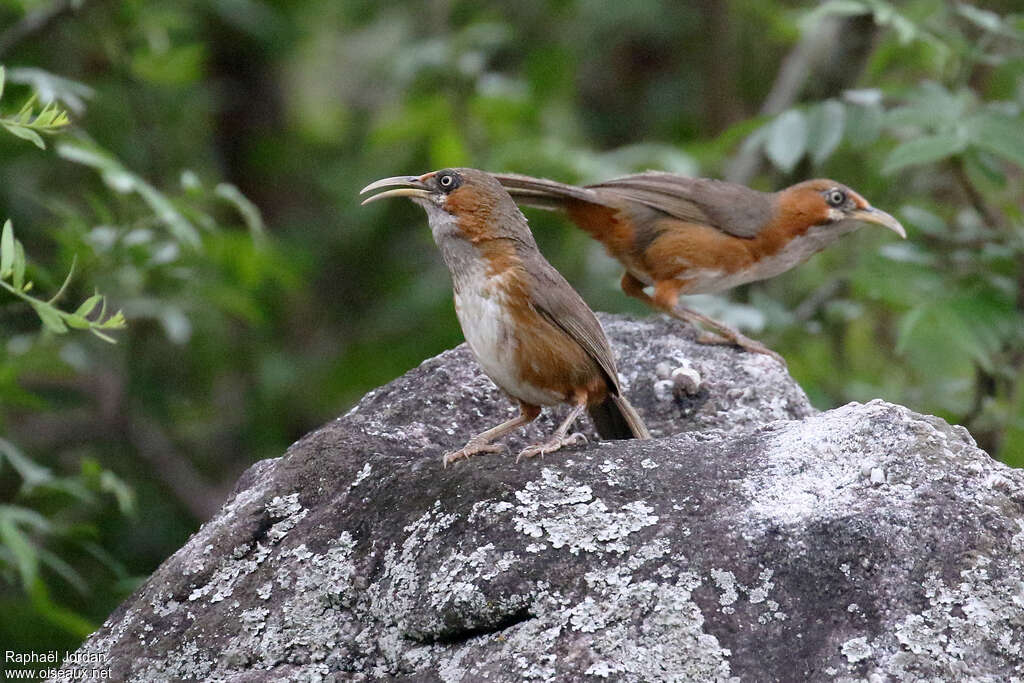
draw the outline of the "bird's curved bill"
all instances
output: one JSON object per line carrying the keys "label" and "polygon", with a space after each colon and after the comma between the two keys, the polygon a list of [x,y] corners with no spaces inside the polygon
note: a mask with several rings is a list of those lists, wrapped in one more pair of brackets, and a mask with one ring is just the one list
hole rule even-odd
{"label": "bird's curved bill", "polygon": [[863,209],[859,209],[851,213],[850,217],[854,219],[866,222],[878,224],[891,230],[906,240],[906,231],[899,221],[889,214],[873,207],[868,207]]}
{"label": "bird's curved bill", "polygon": [[382,179],[369,184],[360,191],[360,195],[383,188],[394,188],[369,197],[362,201],[362,205],[384,198],[395,197],[425,198],[431,194],[421,177],[411,176],[396,176]]}

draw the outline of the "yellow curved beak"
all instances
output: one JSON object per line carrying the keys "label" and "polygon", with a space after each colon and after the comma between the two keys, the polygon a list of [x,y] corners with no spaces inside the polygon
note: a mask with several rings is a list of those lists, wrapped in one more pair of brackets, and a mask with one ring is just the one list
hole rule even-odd
{"label": "yellow curved beak", "polygon": [[888,213],[872,207],[865,207],[867,208],[858,209],[850,213],[849,217],[853,219],[880,225],[889,229],[896,233],[902,238],[906,239],[906,231],[900,222]]}
{"label": "yellow curved beak", "polygon": [[378,180],[366,186],[360,191],[360,195],[383,188],[392,187],[394,188],[369,197],[362,201],[362,205],[384,198],[393,197],[414,197],[425,198],[431,193],[423,181],[424,177],[408,176],[396,176]]}

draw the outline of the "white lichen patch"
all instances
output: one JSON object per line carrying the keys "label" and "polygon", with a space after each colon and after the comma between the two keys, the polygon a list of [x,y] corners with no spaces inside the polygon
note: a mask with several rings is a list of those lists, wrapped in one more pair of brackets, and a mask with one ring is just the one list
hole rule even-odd
{"label": "white lichen patch", "polygon": [[720,605],[725,606],[731,605],[736,602],[738,595],[736,588],[736,580],[732,572],[716,569],[711,569],[710,574],[717,587],[723,592],[719,599]]}
{"label": "white lichen patch", "polygon": [[598,469],[607,476],[605,480],[609,486],[619,487],[625,484],[628,471],[624,465],[620,462],[605,459]]}
{"label": "white lichen patch", "polygon": [[269,609],[257,607],[242,611],[238,616],[245,630],[253,634],[257,633],[264,628],[266,617],[270,614]]}
{"label": "white lichen patch", "polygon": [[[967,453],[981,453],[950,433],[951,428],[940,423],[925,421],[904,408],[878,401],[864,405],[852,404],[802,420],[800,429],[772,429],[759,456],[765,465],[743,481],[743,494],[738,498],[746,503],[741,513],[746,525],[762,528],[767,525],[805,525],[809,522],[839,518],[876,506],[877,498],[866,494],[867,488],[886,486],[895,490],[889,495],[914,496],[916,491],[904,484],[899,473],[906,470],[906,454],[921,452],[922,443],[934,444],[934,450],[961,466],[968,464]],[[890,423],[883,440],[879,437],[878,421]],[[929,471],[947,473],[949,467],[930,467]]]}
{"label": "white lichen patch", "polygon": [[266,504],[265,509],[268,515],[274,519],[281,519],[295,515],[302,511],[302,506],[298,501],[299,495],[297,492],[283,496],[276,496]]}
{"label": "white lichen patch", "polygon": [[437,612],[446,608],[457,607],[468,613],[481,613],[486,610],[488,601],[479,584],[491,581],[500,574],[506,572],[519,561],[512,552],[498,553],[493,544],[487,544],[472,551],[468,555],[456,550],[448,553],[437,570],[431,575],[426,583],[425,588],[431,608]]}
{"label": "white lichen patch", "polygon": [[188,601],[193,602],[209,595],[211,603],[216,603],[232,595],[236,585],[241,578],[253,573],[257,570],[270,553],[268,548],[257,542],[254,550],[249,546],[240,546],[246,550],[236,557],[234,553],[220,562],[219,566],[204,584],[194,589],[188,597]]}
{"label": "white lichen patch", "polygon": [[272,519],[277,520],[265,534],[271,543],[278,543],[303,519],[307,516],[309,511],[298,502],[299,493],[293,493],[285,496],[278,496],[272,499],[265,507],[266,513]]}
{"label": "white lichen patch", "polygon": [[873,648],[867,643],[867,637],[862,636],[851,639],[843,643],[841,647],[841,652],[846,658],[848,662],[852,664],[868,658],[873,654]]}
{"label": "white lichen patch", "polygon": [[[586,598],[569,610],[571,629],[591,634],[586,642],[593,662],[584,673],[588,675],[616,680],[661,681],[713,681],[730,680],[729,650],[721,646],[716,638],[703,630],[704,616],[692,598],[692,591],[702,584],[700,578],[691,572],[682,572],[674,583],[658,583],[651,581],[630,581],[614,568],[604,572],[592,572],[587,575],[588,584],[598,600]],[[639,628],[628,615],[645,612],[648,616]]]}
{"label": "white lichen patch", "polygon": [[1018,671],[1024,669],[1024,554],[1012,560],[1010,573],[995,581],[990,571],[994,560],[984,555],[976,557],[971,567],[962,571],[958,582],[947,584],[937,572],[929,575],[924,582],[925,595],[930,606],[922,612],[909,614],[897,620],[891,633],[881,635],[872,641],[875,650],[893,651],[892,640],[898,643],[897,651],[883,660],[889,670],[901,678],[915,677],[924,674],[931,678],[957,678],[985,668],[986,661],[992,657],[1020,662]]}
{"label": "white lichen patch", "polygon": [[[765,569],[760,572],[759,577],[760,585],[753,587],[748,590],[748,599],[751,604],[759,604],[766,601],[770,591],[775,585],[771,580],[773,575],[773,571],[769,569]],[[777,605],[772,609],[777,609]]]}
{"label": "white lichen patch", "polygon": [[372,470],[372,465],[368,462],[363,464],[363,466],[349,486],[350,489],[355,488],[371,474]]}
{"label": "white lichen patch", "polygon": [[494,521],[503,518],[505,512],[511,510],[514,506],[511,502],[502,500],[486,499],[474,503],[467,517],[468,523],[475,524],[481,521]]}
{"label": "white lichen patch", "polygon": [[514,524],[516,530],[535,538],[544,538],[555,549],[567,547],[571,553],[588,552],[611,552],[624,553],[629,548],[623,540],[630,534],[659,521],[652,507],[640,501],[632,501],[616,511],[609,509],[601,499],[595,499],[589,486],[582,485],[545,467],[541,474],[541,481],[529,482],[524,489],[515,494],[520,503],[515,510]]}

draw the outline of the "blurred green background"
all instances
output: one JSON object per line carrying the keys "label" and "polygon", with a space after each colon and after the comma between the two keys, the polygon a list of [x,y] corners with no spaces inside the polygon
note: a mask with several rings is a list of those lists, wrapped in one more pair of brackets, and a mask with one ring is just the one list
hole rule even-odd
{"label": "blurred green background", "polygon": [[[294,439],[348,409],[363,393],[461,341],[448,281],[420,210],[405,201],[359,207],[357,190],[374,179],[459,164],[585,182],[650,168],[727,178],[770,191],[815,175],[845,182],[905,223],[908,241],[868,226],[781,278],[690,303],[741,327],[785,356],[794,375],[820,409],[880,397],[965,425],[992,456],[1024,466],[1024,17],[1016,0],[986,2],[983,7],[947,0],[794,2],[526,0],[516,2],[311,0],[109,1],[95,0],[0,0],[0,62],[6,69],[0,108],[0,220],[12,220],[0,301],[0,644],[17,651],[72,648],[222,503],[241,471],[258,459],[279,456]],[[528,213],[541,249],[597,310],[648,314],[618,290],[619,266],[555,214]],[[121,309],[128,327],[103,331],[116,345],[74,327],[95,327]],[[46,305],[73,266],[73,277],[59,299]]]}

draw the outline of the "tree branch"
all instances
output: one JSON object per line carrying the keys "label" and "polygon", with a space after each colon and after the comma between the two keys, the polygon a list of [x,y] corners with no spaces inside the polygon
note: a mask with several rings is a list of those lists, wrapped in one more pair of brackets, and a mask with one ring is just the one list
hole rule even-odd
{"label": "tree branch", "polygon": [[967,173],[963,159],[958,156],[950,159],[950,164],[954,177],[972,206],[979,214],[990,228],[1001,228],[1005,226],[1003,216],[993,209],[987,202],[970,179]]}
{"label": "tree branch", "polygon": [[[761,116],[773,116],[791,107],[808,87],[813,75],[822,82],[815,95],[825,98],[837,95],[857,79],[868,57],[875,27],[871,14],[846,17],[826,16],[814,26],[807,29],[792,50],[783,61],[775,80],[759,111]],[[725,177],[732,182],[747,184],[755,176],[763,163],[762,150],[755,148],[742,151],[727,166]]]}

